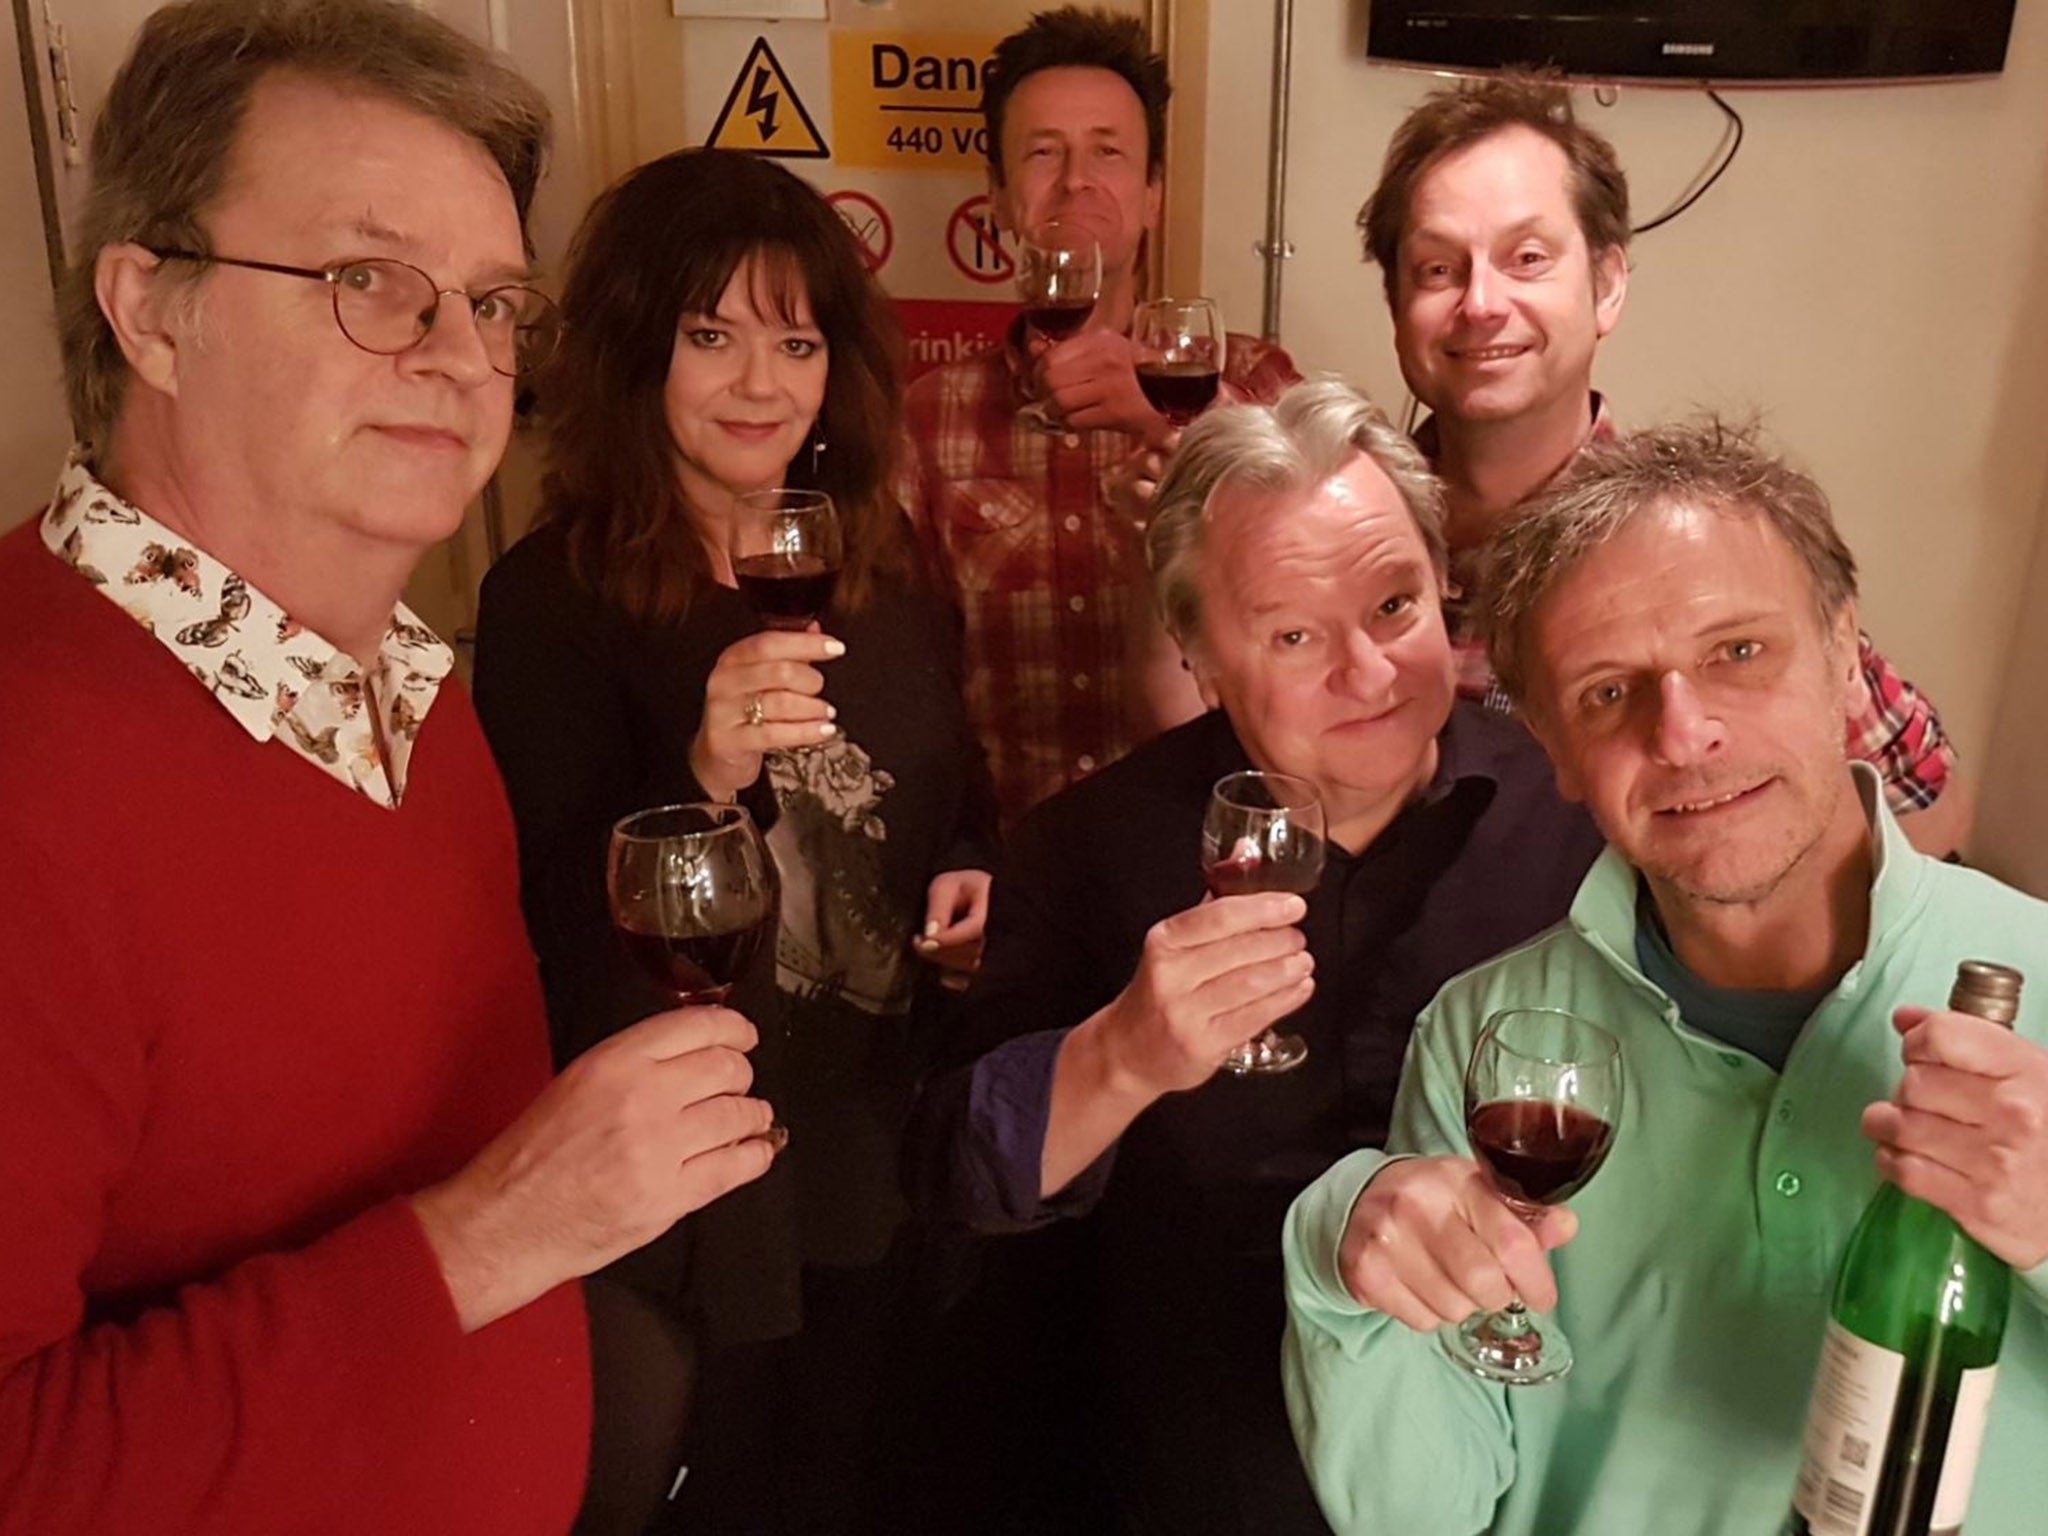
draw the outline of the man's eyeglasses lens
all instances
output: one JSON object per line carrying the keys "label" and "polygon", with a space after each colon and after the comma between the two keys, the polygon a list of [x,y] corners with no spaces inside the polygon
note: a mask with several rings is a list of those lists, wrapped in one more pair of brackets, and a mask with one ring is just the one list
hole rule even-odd
{"label": "man's eyeglasses lens", "polygon": [[[365,350],[384,355],[400,354],[420,342],[434,323],[441,297],[432,279],[415,267],[393,260],[368,259],[334,269],[332,288],[336,318],[347,339]],[[491,367],[501,375],[516,376],[533,372],[550,360],[560,339],[562,324],[559,309],[546,295],[527,287],[510,285],[469,296],[477,329]]]}

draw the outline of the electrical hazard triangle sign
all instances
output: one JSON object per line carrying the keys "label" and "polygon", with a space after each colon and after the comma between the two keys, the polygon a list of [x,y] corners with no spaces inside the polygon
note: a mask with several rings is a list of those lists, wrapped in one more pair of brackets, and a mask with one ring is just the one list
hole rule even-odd
{"label": "electrical hazard triangle sign", "polygon": [[711,147],[748,151],[772,157],[829,159],[829,150],[764,36],[756,38],[705,142]]}

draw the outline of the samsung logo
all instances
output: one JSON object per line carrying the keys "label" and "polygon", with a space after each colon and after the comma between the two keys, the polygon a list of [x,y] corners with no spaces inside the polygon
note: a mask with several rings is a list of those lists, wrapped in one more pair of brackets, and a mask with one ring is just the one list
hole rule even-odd
{"label": "samsung logo", "polygon": [[1696,43],[1667,42],[1661,45],[1661,54],[1668,56],[1709,57],[1715,53],[1716,45],[1710,42]]}

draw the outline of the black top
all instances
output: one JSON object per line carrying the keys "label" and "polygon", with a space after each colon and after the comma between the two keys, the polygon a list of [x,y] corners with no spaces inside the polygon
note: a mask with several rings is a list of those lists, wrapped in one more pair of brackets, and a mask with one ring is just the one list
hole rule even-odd
{"label": "black top", "polygon": [[[859,1264],[880,1257],[901,1214],[896,1146],[911,1092],[930,1055],[937,980],[910,952],[932,875],[989,863],[993,804],[960,699],[957,620],[920,582],[891,581],[859,612],[828,611],[823,624],[848,650],[821,666],[841,731],[825,746],[774,755],[741,798],[765,828],[783,874],[784,913],[775,962],[737,988],[732,1002],[761,1028],[755,1083],[791,1130],[791,1147],[770,1176],[709,1207],[690,1223],[710,1253],[697,1260],[727,1279],[691,1289],[711,1337],[766,1337],[794,1325],[795,1285],[789,1243],[806,1259]],[[638,808],[705,798],[687,763],[703,710],[705,684],[722,651],[761,626],[736,591],[711,586],[676,623],[642,624],[586,587],[571,571],[561,531],[543,525],[506,554],[483,580],[474,685],[477,706],[505,779],[519,835],[523,904],[542,974],[558,1061],[668,1003],[617,946],[608,917],[603,872],[609,827]],[[798,1235],[788,1221],[792,1199],[805,1217]]]}
{"label": "black top", "polygon": [[1439,738],[1439,766],[1426,791],[1357,856],[1333,845],[1303,926],[1317,966],[1314,999],[1283,1026],[1307,1040],[1307,1063],[1287,1075],[1239,1079],[1224,1075],[1153,1105],[1107,1155],[1048,1206],[1035,1193],[1057,1037],[1111,1000],[1134,976],[1148,927],[1202,899],[1199,830],[1213,782],[1250,764],[1225,715],[1216,711],[1169,733],[1036,809],[1017,830],[996,883],[984,966],[972,994],[960,1065],[927,1086],[912,1134],[920,1194],[939,1212],[989,1230],[1013,1229],[1091,1206],[1099,1262],[1091,1304],[1099,1310],[1113,1435],[1109,1468],[1135,1529],[1320,1533],[1324,1528],[1293,1449],[1280,1392],[1281,1221],[1292,1198],[1342,1154],[1383,1141],[1413,1019],[1448,978],[1559,921],[1602,844],[1588,816],[1556,797],[1550,765],[1525,729],[1460,701]]}

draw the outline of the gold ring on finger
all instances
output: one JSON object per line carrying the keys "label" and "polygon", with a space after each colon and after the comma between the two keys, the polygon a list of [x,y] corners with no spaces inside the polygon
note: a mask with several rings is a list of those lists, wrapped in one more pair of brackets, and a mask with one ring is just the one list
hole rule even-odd
{"label": "gold ring on finger", "polygon": [[750,696],[744,711],[745,723],[751,726],[761,726],[765,721],[765,710],[760,692],[756,692]]}

